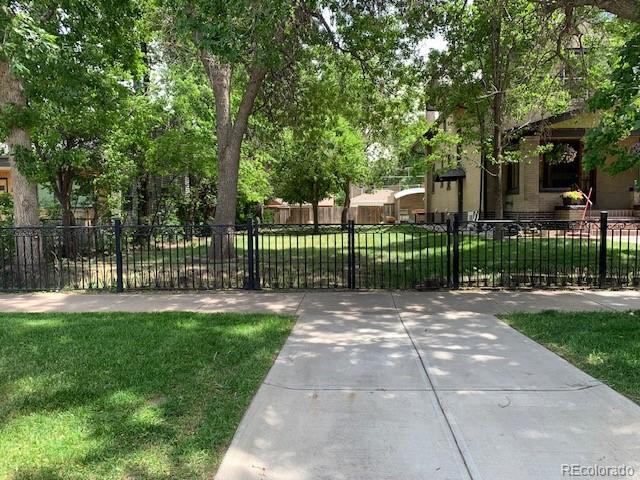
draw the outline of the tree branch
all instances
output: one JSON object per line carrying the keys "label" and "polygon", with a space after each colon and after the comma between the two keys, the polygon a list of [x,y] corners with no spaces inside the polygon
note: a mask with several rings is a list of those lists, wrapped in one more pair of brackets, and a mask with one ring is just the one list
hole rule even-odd
{"label": "tree branch", "polygon": [[550,10],[571,8],[585,6],[590,6],[598,8],[613,14],[623,19],[630,20],[636,22],[640,22],[640,7],[637,0],[538,0],[546,9]]}
{"label": "tree branch", "polygon": [[335,49],[343,53],[348,54],[358,61],[364,77],[369,70],[368,65],[365,59],[357,53],[343,46],[340,42],[321,12],[314,11],[311,15],[314,18],[319,21],[324,30],[327,34],[330,42]]}

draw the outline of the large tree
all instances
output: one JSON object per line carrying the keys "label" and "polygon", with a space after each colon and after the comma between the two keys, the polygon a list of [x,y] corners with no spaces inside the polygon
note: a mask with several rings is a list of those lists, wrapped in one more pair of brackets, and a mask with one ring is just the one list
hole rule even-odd
{"label": "large tree", "polygon": [[[4,141],[7,145],[14,176],[14,221],[16,226],[32,226],[39,225],[37,187],[27,173],[33,168],[16,168],[16,159],[22,153],[32,151],[30,132],[33,118],[29,108],[33,102],[42,100],[51,90],[46,89],[57,83],[63,84],[65,76],[73,81],[73,75],[83,68],[100,71],[106,64],[83,64],[84,59],[93,57],[99,52],[102,58],[116,58],[123,63],[134,63],[137,53],[129,48],[136,31],[133,27],[139,11],[137,0],[117,2],[106,0],[87,2],[80,0],[59,1],[53,0],[19,0],[5,3],[0,9],[0,28],[2,35],[0,46],[0,107],[2,115]],[[36,272],[34,267],[39,261],[38,252],[18,248],[17,255],[18,275],[23,277],[26,272]],[[76,68],[60,68],[63,63]]]}
{"label": "large tree", "polygon": [[128,120],[125,100],[130,90],[120,83],[123,77],[118,70],[112,72],[108,67],[98,72],[88,69],[86,63],[64,59],[56,62],[55,68],[50,66],[52,72],[58,72],[40,85],[41,90],[36,90],[34,85],[32,99],[29,105],[29,113],[32,124],[33,149],[24,151],[18,158],[18,166],[39,182],[48,185],[60,205],[62,226],[68,227],[76,225],[73,210],[75,192],[79,187],[86,193],[91,193],[95,181],[106,168],[116,168],[114,164],[106,164],[104,147],[112,130],[120,123]]}
{"label": "large tree", "polygon": [[[598,167],[610,170],[614,174],[623,171],[640,164],[640,144],[628,145],[622,143],[634,131],[640,130],[640,26],[634,26],[628,33],[628,38],[619,51],[608,79],[603,83],[589,103],[593,110],[602,112],[599,124],[587,134],[585,162],[588,167]],[[613,162],[608,162],[609,158],[614,158]]]}
{"label": "large tree", "polygon": [[[394,61],[400,51],[396,3],[377,0],[364,4],[356,0],[343,2],[304,0],[276,0],[268,2],[259,2],[255,0],[240,0],[232,2],[213,2],[202,0],[161,0],[167,21],[166,38],[172,43],[182,46],[200,59],[215,98],[217,155],[217,204],[214,224],[229,230],[222,238],[231,239],[236,216],[239,167],[243,141],[250,123],[251,115],[265,81],[274,81],[276,74],[295,66],[299,57],[310,45],[322,43],[357,58],[363,69],[370,73],[385,68],[378,52],[385,51]],[[232,249],[212,247],[211,254]]]}
{"label": "large tree", "polygon": [[[242,145],[257,96],[268,74],[276,70],[281,66],[286,54],[293,48],[300,28],[304,21],[304,2],[281,0],[269,2],[257,2],[250,0],[242,0],[231,2],[213,2],[202,0],[166,0],[161,2],[171,23],[166,37],[183,45],[199,58],[214,95],[215,109],[215,130],[217,146],[217,205],[214,224],[231,226],[235,223],[239,168]],[[234,102],[236,92],[238,101]]]}

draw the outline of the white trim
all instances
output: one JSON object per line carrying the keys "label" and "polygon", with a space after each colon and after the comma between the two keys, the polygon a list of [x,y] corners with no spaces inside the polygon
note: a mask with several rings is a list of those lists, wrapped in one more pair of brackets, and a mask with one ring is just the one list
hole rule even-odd
{"label": "white trim", "polygon": [[401,198],[405,196],[416,194],[424,194],[425,192],[425,188],[421,187],[414,187],[416,188],[411,188],[400,191],[394,194],[394,198],[397,199]]}
{"label": "white trim", "polygon": [[350,207],[371,206],[384,206],[385,203],[383,201],[373,200],[367,200],[365,201],[352,202]]}

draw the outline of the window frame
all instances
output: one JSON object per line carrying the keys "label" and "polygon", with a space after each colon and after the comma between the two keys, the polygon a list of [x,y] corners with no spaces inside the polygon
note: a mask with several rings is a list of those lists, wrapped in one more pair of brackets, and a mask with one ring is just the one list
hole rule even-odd
{"label": "window frame", "polygon": [[[506,181],[506,193],[512,195],[516,195],[520,193],[520,162],[513,162],[507,164]],[[515,187],[512,182],[515,176]],[[515,170],[515,175],[513,174]]]}
{"label": "window frame", "polygon": [[[556,145],[559,144],[569,144],[575,147],[577,144],[577,157],[575,162],[577,163],[577,181],[575,182],[579,187],[583,176],[582,164],[583,158],[583,144],[581,138],[556,138],[552,139],[541,141],[541,145],[551,143]],[[570,191],[574,186],[549,187],[545,185],[544,187],[546,178],[545,169],[551,167],[546,165],[545,156],[543,153],[539,160],[539,192],[563,192]]]}

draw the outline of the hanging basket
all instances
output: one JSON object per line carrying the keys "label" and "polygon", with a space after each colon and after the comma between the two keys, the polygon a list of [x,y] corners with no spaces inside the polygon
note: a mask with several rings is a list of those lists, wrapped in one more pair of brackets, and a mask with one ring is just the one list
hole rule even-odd
{"label": "hanging basket", "polygon": [[578,155],[578,151],[570,145],[564,144],[557,144],[549,153],[546,158],[549,164],[553,165],[557,165],[573,163],[577,159]]}

